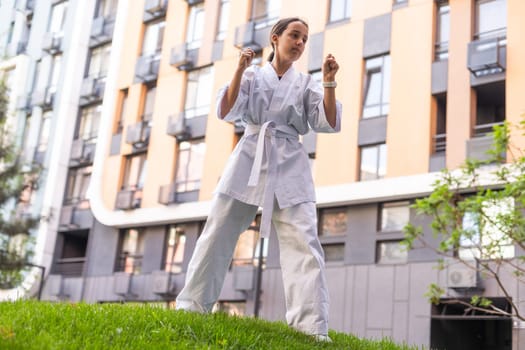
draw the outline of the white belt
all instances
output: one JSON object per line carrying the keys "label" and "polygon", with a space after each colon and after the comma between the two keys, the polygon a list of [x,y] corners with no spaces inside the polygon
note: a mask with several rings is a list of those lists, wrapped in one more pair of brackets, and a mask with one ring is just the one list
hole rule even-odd
{"label": "white belt", "polygon": [[272,121],[268,121],[261,125],[256,125],[250,124],[246,126],[245,133],[246,136],[256,134],[258,134],[258,138],[254,160],[247,186],[252,187],[257,186],[259,179],[262,166],[263,152],[265,152],[268,165],[267,168],[266,181],[263,196],[263,200],[260,230],[260,236],[263,238],[268,238],[272,229],[271,220],[274,207],[275,185],[275,181],[277,174],[277,164],[275,144],[275,138],[281,138],[298,139],[298,132],[292,127],[285,125],[277,125]]}

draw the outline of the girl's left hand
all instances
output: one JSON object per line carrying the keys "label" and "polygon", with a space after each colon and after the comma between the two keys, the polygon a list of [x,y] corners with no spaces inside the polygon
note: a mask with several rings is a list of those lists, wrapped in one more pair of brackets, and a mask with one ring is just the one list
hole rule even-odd
{"label": "girl's left hand", "polygon": [[323,81],[327,82],[334,81],[335,81],[335,76],[339,68],[339,66],[335,58],[332,54],[328,54],[323,64]]}

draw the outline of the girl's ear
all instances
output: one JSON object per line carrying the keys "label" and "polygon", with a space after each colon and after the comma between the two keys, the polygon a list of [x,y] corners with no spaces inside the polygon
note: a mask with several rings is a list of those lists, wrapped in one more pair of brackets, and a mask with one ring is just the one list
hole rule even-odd
{"label": "girl's ear", "polygon": [[276,44],[279,36],[277,34],[273,34],[271,37],[271,42],[275,44]]}

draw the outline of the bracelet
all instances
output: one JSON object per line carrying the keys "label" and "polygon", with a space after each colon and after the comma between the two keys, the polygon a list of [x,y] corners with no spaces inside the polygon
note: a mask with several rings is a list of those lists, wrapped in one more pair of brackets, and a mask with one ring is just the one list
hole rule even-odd
{"label": "bracelet", "polygon": [[327,82],[323,82],[322,84],[324,88],[333,88],[337,87],[337,82],[335,81],[331,81]]}

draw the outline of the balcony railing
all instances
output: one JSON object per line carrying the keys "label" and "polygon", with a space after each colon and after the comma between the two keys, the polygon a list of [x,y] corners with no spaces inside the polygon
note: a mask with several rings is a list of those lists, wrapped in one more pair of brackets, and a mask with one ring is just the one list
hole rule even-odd
{"label": "balcony railing", "polygon": [[86,258],[84,257],[79,257],[75,258],[62,258],[57,260],[54,265],[53,272],[55,274],[66,276],[81,276],[83,271],[84,265]]}
{"label": "balcony railing", "polygon": [[503,125],[503,122],[493,122],[495,123],[490,123],[475,125],[473,129],[474,129],[474,136],[477,137],[485,136],[493,132],[493,128],[496,126]]}
{"label": "balcony railing", "polygon": [[437,134],[433,136],[433,149],[434,153],[438,153],[445,152],[446,150],[446,133],[441,133],[443,134]]}

